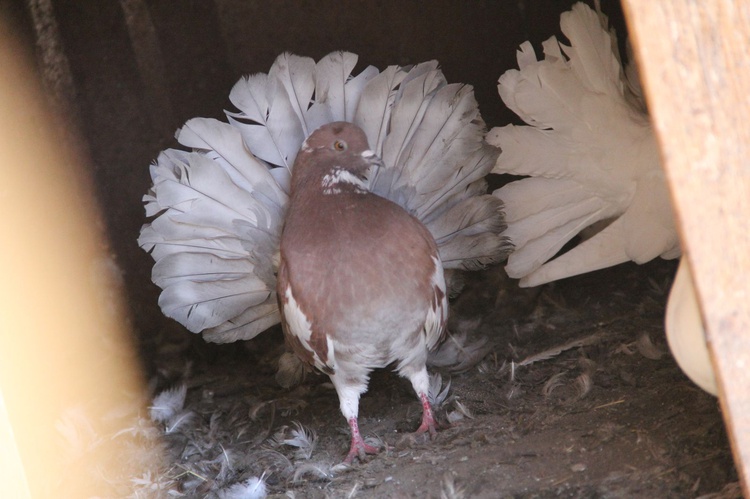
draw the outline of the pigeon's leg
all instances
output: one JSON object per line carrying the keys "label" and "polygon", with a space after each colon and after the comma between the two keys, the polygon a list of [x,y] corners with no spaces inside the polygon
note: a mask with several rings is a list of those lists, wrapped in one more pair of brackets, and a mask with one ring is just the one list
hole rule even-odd
{"label": "pigeon's leg", "polygon": [[366,454],[376,454],[379,452],[379,448],[369,445],[365,443],[359,431],[357,419],[356,416],[348,419],[349,424],[352,436],[350,449],[344,461],[345,464],[351,464],[356,456],[360,461],[364,461]]}
{"label": "pigeon's leg", "polygon": [[336,389],[339,399],[341,412],[347,420],[351,431],[351,444],[350,449],[344,461],[344,464],[351,464],[357,456],[363,462],[367,454],[376,454],[380,451],[378,448],[365,443],[360,433],[358,425],[358,406],[360,395],[366,391],[366,381],[362,383],[358,383],[350,379],[345,379],[341,375],[331,375],[330,377]]}
{"label": "pigeon's leg", "polygon": [[421,425],[416,431],[417,434],[428,432],[431,438],[435,437],[438,425],[433,415],[432,409],[428,399],[429,384],[429,380],[426,367],[422,367],[422,369],[409,376],[410,381],[422,404],[423,412]]}

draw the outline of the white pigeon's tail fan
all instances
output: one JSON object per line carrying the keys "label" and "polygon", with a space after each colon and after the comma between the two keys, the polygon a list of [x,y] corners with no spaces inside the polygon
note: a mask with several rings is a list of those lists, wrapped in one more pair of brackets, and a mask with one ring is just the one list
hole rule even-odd
{"label": "white pigeon's tail fan", "polygon": [[[596,12],[581,2],[561,15],[561,29],[571,43],[566,46],[553,37],[543,43],[544,59],[538,61],[530,42],[522,44],[518,53],[519,70],[508,70],[499,80],[499,93],[505,104],[530,126],[508,126],[492,129],[487,137],[488,142],[502,149],[493,172],[530,176],[506,185],[493,193],[506,203],[507,235],[515,247],[506,267],[509,276],[521,279],[520,286],[533,286],[629,261],[643,263],[657,257],[674,258],[680,255],[679,242],[657,145],[640,93],[634,66],[627,73],[622,69],[614,31],[608,30],[608,21],[596,5]],[[550,261],[578,232],[598,222],[607,225],[599,232],[564,254]]]}
{"label": "white pigeon's tail fan", "polygon": [[256,74],[238,81],[229,96],[237,111],[227,113],[229,123],[199,118],[189,120],[177,134],[177,140],[194,152],[169,149],[161,153],[151,169],[153,188],[144,198],[147,215],[156,217],[142,228],[139,244],[154,256],[153,281],[163,289],[159,302],[164,314],[177,320],[192,332],[202,332],[207,341],[226,342],[251,338],[280,321],[275,292],[279,240],[288,197],[291,167],[305,138],[323,124],[335,121],[350,121],[362,127],[372,147],[383,159],[383,166],[371,174],[371,191],[398,203],[421,220],[435,236],[445,268],[472,269],[504,259],[511,247],[502,233],[505,227],[500,199],[487,194],[484,178],[494,166],[498,151],[483,141],[484,127],[470,86],[447,83],[434,60],[411,67],[390,66],[381,72],[371,66],[353,76],[357,55],[335,51],[316,63],[312,59],[288,54],[279,55],[268,74]]}

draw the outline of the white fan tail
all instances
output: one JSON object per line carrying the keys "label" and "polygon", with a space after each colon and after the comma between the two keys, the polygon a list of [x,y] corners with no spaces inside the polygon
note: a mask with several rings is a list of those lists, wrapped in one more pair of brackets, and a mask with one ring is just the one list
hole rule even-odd
{"label": "white fan tail", "polygon": [[[154,184],[151,194],[145,197],[147,213],[159,216],[142,229],[139,244],[152,255],[156,262],[152,274],[153,281],[163,289],[158,303],[165,314],[181,323],[193,333],[216,328],[243,315],[247,310],[276,300],[271,255],[248,253],[247,238],[252,233],[254,247],[277,247],[286,195],[265,169],[259,169],[250,161],[238,161],[231,165],[213,149],[189,153],[169,149],[160,155],[151,171]],[[218,140],[227,132],[225,124],[205,120],[198,127],[207,141]],[[237,324],[230,334],[235,339],[249,339],[257,334],[256,316],[249,321]],[[245,226],[255,227],[256,232],[245,231]],[[190,139],[195,139],[191,132],[185,132]],[[276,311],[275,322],[280,320]],[[198,125],[194,120],[187,124]]]}
{"label": "white fan tail", "polygon": [[227,112],[228,123],[200,118],[189,120],[177,134],[178,142],[194,151],[165,150],[150,169],[154,188],[144,197],[147,215],[155,218],[143,227],[138,243],[154,257],[153,281],[163,289],[159,302],[164,313],[213,342],[227,342],[251,338],[280,321],[275,293],[279,238],[288,198],[292,164],[306,136],[320,126],[331,121],[351,121],[364,129],[372,149],[385,160],[384,165],[371,173],[371,190],[398,203],[425,223],[436,239],[445,268],[473,269],[503,259],[511,248],[502,233],[505,227],[501,200],[486,193],[484,178],[495,162],[498,151],[483,141],[484,127],[470,86],[447,83],[435,60],[409,67],[390,66],[382,72],[371,66],[354,75],[357,55],[336,51],[318,61],[286,53],[279,56],[268,73],[244,77],[233,87],[229,98],[237,110]]}
{"label": "white fan tail", "polygon": [[[538,61],[530,42],[522,44],[518,53],[519,69],[507,71],[499,80],[499,93],[505,104],[529,125],[493,128],[487,136],[488,142],[502,149],[492,172],[530,176],[506,185],[493,193],[506,203],[507,235],[515,247],[506,268],[510,277],[521,278],[521,286],[532,286],[595,270],[631,260],[642,263],[659,256],[673,258],[679,255],[680,249],[657,145],[649,120],[630,70],[628,81],[622,68],[614,32],[609,30],[606,16],[579,2],[561,16],[561,29],[572,45],[566,46],[553,37],[543,43],[544,59]],[[554,258],[564,245],[589,226],[602,221],[611,222],[604,230],[560,256]]]}

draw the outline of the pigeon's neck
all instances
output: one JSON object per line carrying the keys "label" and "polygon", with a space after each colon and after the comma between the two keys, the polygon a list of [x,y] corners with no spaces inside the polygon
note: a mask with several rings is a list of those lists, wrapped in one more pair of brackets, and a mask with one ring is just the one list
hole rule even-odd
{"label": "pigeon's neck", "polygon": [[[287,239],[294,238],[298,247],[325,245],[324,241],[343,227],[356,226],[371,207],[376,197],[367,190],[367,180],[356,175],[350,171],[339,168],[332,168],[315,172],[306,172],[305,178],[298,178],[293,186],[285,218],[284,231]],[[350,229],[343,232],[352,234]]]}
{"label": "pigeon's neck", "polygon": [[367,179],[362,177],[342,168],[334,167],[322,176],[320,184],[323,195],[334,195],[344,193],[364,194],[369,192],[367,183]]}
{"label": "pigeon's neck", "polygon": [[329,168],[319,169],[308,173],[304,178],[300,178],[295,184],[293,188],[293,197],[297,195],[307,194],[327,196],[333,196],[341,194],[365,194],[369,192],[368,180],[365,176],[355,173],[350,170],[335,165]]}

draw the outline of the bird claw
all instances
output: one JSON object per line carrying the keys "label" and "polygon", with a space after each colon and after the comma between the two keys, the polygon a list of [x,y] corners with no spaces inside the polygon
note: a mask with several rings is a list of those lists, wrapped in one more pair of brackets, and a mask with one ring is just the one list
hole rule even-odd
{"label": "bird claw", "polygon": [[359,458],[360,462],[364,462],[367,454],[376,454],[379,452],[379,448],[366,444],[359,431],[358,423],[356,417],[353,417],[348,420],[352,436],[350,450],[342,464],[343,465],[351,465],[355,458]]}
{"label": "bird claw", "polygon": [[438,425],[434,418],[430,418],[429,422],[424,420],[419,427],[415,432],[416,436],[417,435],[428,433],[430,440],[434,440],[436,438],[437,434]]}
{"label": "bird claw", "polygon": [[422,394],[420,397],[423,407],[423,415],[421,424],[415,433],[418,435],[428,432],[431,440],[434,440],[437,434],[437,430],[439,426],[433,415],[432,409],[426,395]]}
{"label": "bird claw", "polygon": [[354,438],[349,452],[342,464],[351,465],[356,457],[361,462],[365,462],[367,454],[371,455],[379,453],[379,448],[367,444],[360,438],[357,442]]}

